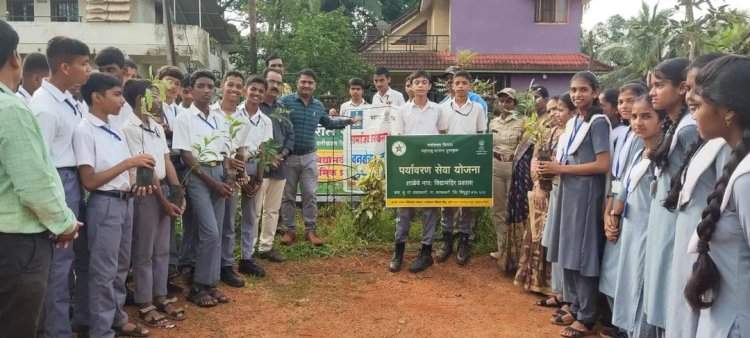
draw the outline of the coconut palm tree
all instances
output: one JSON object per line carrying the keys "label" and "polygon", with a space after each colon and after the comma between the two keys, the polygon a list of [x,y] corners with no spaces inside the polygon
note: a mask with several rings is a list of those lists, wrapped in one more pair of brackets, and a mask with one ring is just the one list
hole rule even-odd
{"label": "coconut palm tree", "polygon": [[627,20],[626,25],[627,33],[621,42],[608,45],[603,47],[600,52],[601,58],[612,62],[614,67],[613,71],[603,76],[603,82],[608,85],[619,85],[644,78],[649,69],[653,68],[657,63],[664,59],[675,55],[673,48],[674,40],[674,33],[669,21],[675,9],[659,9],[658,4],[650,7],[644,2],[642,2],[640,11],[636,17]]}

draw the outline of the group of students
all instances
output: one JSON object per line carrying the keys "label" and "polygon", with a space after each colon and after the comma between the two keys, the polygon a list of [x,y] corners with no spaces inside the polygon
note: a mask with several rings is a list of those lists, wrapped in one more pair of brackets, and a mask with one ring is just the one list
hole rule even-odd
{"label": "group of students", "polygon": [[560,98],[564,108],[556,114],[563,128],[558,138],[554,160],[532,160],[532,172],[556,178],[549,196],[546,222],[541,239],[545,259],[551,266],[551,297],[538,303],[542,306],[557,307],[550,322],[564,327],[560,334],[564,337],[581,337],[591,334],[597,322],[602,322],[602,335],[612,337],[750,337],[750,290],[747,283],[750,264],[750,158],[750,95],[750,58],[736,55],[708,54],[690,61],[683,58],[666,59],[649,72],[647,83],[629,83],[615,91],[602,91],[595,75],[588,72],[576,73],[571,80],[569,93]]}
{"label": "group of students", "polygon": [[[247,76],[235,71],[227,72],[221,80],[221,99],[215,100],[216,75],[203,69],[186,76],[175,66],[160,67],[155,80],[127,79],[125,54],[115,47],[102,48],[93,60],[99,72],[92,72],[89,47],[82,41],[58,36],[48,42],[45,54],[34,53],[24,58],[22,80],[13,106],[28,111],[38,125],[51,163],[64,189],[66,206],[81,223],[55,234],[60,246],[53,248],[38,335],[49,337],[70,337],[74,331],[79,337],[148,336],[148,327],[170,328],[187,318],[184,308],[177,306],[174,293],[182,289],[169,280],[182,274],[189,282],[188,300],[203,308],[231,301],[217,288],[219,280],[232,287],[244,287],[244,280],[234,271],[235,211],[239,203],[242,209],[239,272],[263,278],[265,271],[254,259],[255,255],[276,263],[286,259],[273,248],[280,208],[287,214],[285,244],[293,243],[296,190],[302,184],[306,238],[316,246],[324,243],[315,233],[316,207],[313,195],[317,184],[317,158],[309,159],[314,153],[314,132],[319,122],[331,128],[343,128],[357,121],[349,118],[329,118],[319,101],[313,98],[316,76],[311,69],[298,73],[298,92],[282,98],[284,67],[268,67],[262,76]],[[138,307],[138,321],[130,320],[124,306],[128,298]],[[10,42],[19,38],[7,23],[1,28]],[[182,241],[178,244],[175,227],[181,219]],[[264,147],[273,148],[273,155],[263,157]],[[282,107],[294,110],[290,115]]]}

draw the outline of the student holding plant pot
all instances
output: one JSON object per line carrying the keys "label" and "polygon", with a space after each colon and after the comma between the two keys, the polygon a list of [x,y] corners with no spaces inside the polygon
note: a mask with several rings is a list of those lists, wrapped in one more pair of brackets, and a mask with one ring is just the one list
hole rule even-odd
{"label": "student holding plant pot", "polygon": [[[155,164],[154,168],[138,167],[137,172],[136,185],[140,187],[153,185],[158,187],[154,194],[134,198],[132,261],[135,283],[135,302],[139,307],[139,318],[149,326],[167,328],[175,326],[170,320],[180,321],[185,319],[184,310],[173,304],[177,299],[167,299],[167,283],[169,259],[169,249],[170,219],[181,214],[184,200],[174,204],[168,198],[170,188],[181,189],[175,169],[169,157],[169,150],[164,129],[152,116],[158,116],[161,103],[159,99],[158,88],[154,87],[146,80],[131,80],[124,87],[124,98],[134,109],[134,113],[123,129],[131,154],[149,154],[154,158]],[[152,99],[146,99],[150,94]]]}
{"label": "student holding plant pot", "polygon": [[152,194],[153,186],[131,188],[130,171],[138,167],[155,168],[154,158],[148,154],[131,155],[124,133],[111,125],[110,116],[118,114],[124,104],[120,80],[106,73],[94,73],[81,88],[82,95],[90,108],[90,112],[76,127],[73,142],[76,160],[82,185],[91,193],[86,206],[86,229],[90,253],[88,275],[88,307],[90,311],[89,336],[96,337],[127,336],[144,337],[149,331],[141,326],[128,321],[128,315],[123,308],[126,296],[126,279],[130,264],[132,237],[133,195],[142,196]]}

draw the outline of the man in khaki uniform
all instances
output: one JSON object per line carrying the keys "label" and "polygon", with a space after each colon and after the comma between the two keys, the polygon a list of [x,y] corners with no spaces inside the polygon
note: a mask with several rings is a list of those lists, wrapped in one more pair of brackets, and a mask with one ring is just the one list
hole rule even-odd
{"label": "man in khaki uniform", "polygon": [[513,156],[523,134],[524,120],[514,111],[517,104],[516,91],[512,88],[506,88],[497,93],[497,102],[494,116],[490,122],[489,128],[493,136],[493,222],[496,228],[497,240],[497,252],[490,253],[492,257],[498,260],[498,266],[505,266],[504,260],[507,259],[505,253],[507,226],[507,203],[508,195],[511,184]]}

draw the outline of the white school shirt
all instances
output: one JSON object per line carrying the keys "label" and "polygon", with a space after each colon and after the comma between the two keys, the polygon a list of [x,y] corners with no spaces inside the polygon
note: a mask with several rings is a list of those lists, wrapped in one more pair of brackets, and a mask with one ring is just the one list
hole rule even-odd
{"label": "white school shirt", "polygon": [[399,107],[405,104],[404,96],[399,92],[389,87],[384,96],[377,92],[373,95],[372,100],[371,99],[372,104],[380,104],[389,105],[395,107]]}
{"label": "white school shirt", "polygon": [[29,105],[31,100],[32,96],[23,86],[19,86],[17,93],[16,91],[16,96],[22,99],[27,106]]}
{"label": "white school shirt", "polygon": [[139,154],[143,153],[153,155],[155,162],[155,174],[159,181],[166,177],[166,173],[165,154],[169,154],[169,150],[164,130],[155,120],[149,117],[149,125],[145,126],[142,120],[134,114],[122,130],[124,134],[131,154]]}
{"label": "white school shirt", "polygon": [[126,101],[117,115],[109,115],[109,125],[121,131],[125,126],[135,114],[132,108]]}
{"label": "white school shirt", "polygon": [[166,102],[162,102],[162,108],[164,119],[165,124],[171,128],[175,121],[181,110],[176,103],[168,104]]}
{"label": "white school shirt", "polygon": [[412,102],[406,104],[399,108],[394,122],[392,126],[392,135],[436,135],[449,128],[450,117],[440,105],[429,100],[423,110]]}
{"label": "white school shirt", "polygon": [[452,98],[441,105],[445,112],[450,118],[447,134],[455,135],[476,134],[486,132],[487,126],[486,115],[483,107],[479,104],[468,99],[461,107]]}
{"label": "white school shirt", "polygon": [[[225,135],[230,136],[231,120],[226,116],[228,115],[232,119],[237,120],[242,123],[243,128],[248,121],[248,114],[240,108],[244,107],[244,102],[237,106],[232,114],[228,114],[222,110],[220,104],[221,101],[219,101],[209,106],[209,109],[215,113],[225,118],[224,126],[224,130],[228,133]],[[240,134],[242,127],[239,127],[236,132],[235,136],[232,140],[232,150],[237,150],[241,145],[241,139]]]}
{"label": "white school shirt", "polygon": [[[193,104],[189,109],[178,115],[173,130],[173,149],[180,150],[191,151],[196,161],[202,162],[219,161],[223,160],[222,153],[228,151],[225,146],[228,136],[226,129],[226,120],[222,114],[218,114],[213,110],[209,110],[208,118],[196,107]],[[204,153],[203,157],[199,159],[199,153],[192,147],[195,145],[204,145],[204,138],[214,138],[208,145],[207,149],[214,153]]]}
{"label": "white school shirt", "polygon": [[77,165],[76,158],[73,148],[73,134],[84,115],[79,109],[76,109],[76,102],[72,96],[67,90],[63,92],[44,79],[41,86],[33,95],[29,105],[39,124],[44,139],[48,147],[52,162],[57,168],[70,167],[74,167]]}
{"label": "white school shirt", "polygon": [[369,105],[363,100],[360,104],[355,105],[351,100],[350,100],[341,104],[340,108],[339,113],[342,114],[345,112],[347,112],[364,108]]}
{"label": "white school shirt", "polygon": [[[124,134],[119,130],[106,123],[92,114],[87,114],[80,122],[74,133],[73,142],[77,164],[79,166],[87,165],[92,167],[96,173],[110,169],[125,160],[132,157]],[[98,188],[97,190],[104,191],[129,191],[131,186],[129,170],[125,170],[113,179]]]}
{"label": "white school shirt", "polygon": [[[248,116],[245,124],[239,133],[238,132],[239,145],[246,147],[249,152],[255,152],[263,142],[273,138],[273,129],[272,120],[258,108],[255,114]],[[248,115],[244,106],[239,110],[246,116]]]}

